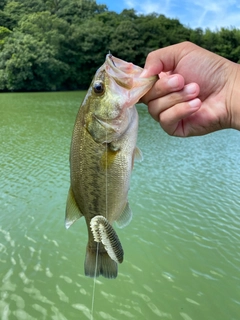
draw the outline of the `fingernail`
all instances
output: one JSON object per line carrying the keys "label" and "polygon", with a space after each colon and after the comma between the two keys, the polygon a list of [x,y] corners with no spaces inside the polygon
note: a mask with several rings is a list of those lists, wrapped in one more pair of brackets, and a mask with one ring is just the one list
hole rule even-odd
{"label": "fingernail", "polygon": [[192,94],[196,92],[196,85],[192,83],[193,84],[189,84],[185,86],[185,92],[188,94]]}
{"label": "fingernail", "polygon": [[200,106],[200,100],[197,98],[189,101],[188,102],[191,108],[196,108]]}
{"label": "fingernail", "polygon": [[178,77],[174,76],[173,76],[168,80],[168,84],[171,88],[175,89],[173,88],[178,88],[179,84]]}

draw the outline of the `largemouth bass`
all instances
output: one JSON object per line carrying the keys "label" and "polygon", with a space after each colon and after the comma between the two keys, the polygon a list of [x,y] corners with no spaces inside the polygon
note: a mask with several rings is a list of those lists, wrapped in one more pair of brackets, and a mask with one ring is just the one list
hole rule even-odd
{"label": "largemouth bass", "polygon": [[70,153],[70,187],[67,202],[65,224],[67,229],[78,219],[84,215],[88,231],[88,241],[84,266],[86,275],[92,277],[102,275],[108,278],[116,278],[118,270],[118,263],[123,262],[123,251],[119,240],[112,226],[115,221],[119,227],[123,227],[130,222],[132,215],[127,198],[134,158],[140,156],[140,152],[136,145],[138,126],[138,114],[134,104],[149,90],[156,80],[156,77],[146,78],[141,78],[142,68],[114,57],[108,53],[104,64],[97,71],[78,112],[73,132]]}

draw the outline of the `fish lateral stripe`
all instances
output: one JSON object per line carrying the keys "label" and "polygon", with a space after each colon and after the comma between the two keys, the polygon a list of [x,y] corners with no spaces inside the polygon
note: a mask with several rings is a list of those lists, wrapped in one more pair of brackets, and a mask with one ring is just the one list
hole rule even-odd
{"label": "fish lateral stripe", "polygon": [[124,253],[119,239],[115,231],[106,218],[102,216],[98,215],[91,219],[90,226],[94,239],[94,241],[102,243],[110,258],[116,262],[118,263],[122,263],[123,261],[123,257]]}
{"label": "fish lateral stripe", "polygon": [[[116,278],[118,273],[118,263],[123,262],[123,250],[120,242],[112,226],[113,223],[122,228],[131,221],[132,214],[127,201],[127,196],[130,185],[130,178],[134,159],[138,160],[139,156],[136,146],[138,126],[138,113],[134,105],[154,84],[158,80],[157,76],[146,78],[141,77],[143,68],[115,57],[109,52],[104,63],[96,72],[78,112],[73,131],[70,152],[70,172],[71,186],[66,207],[65,226],[68,228],[83,215],[87,224],[88,238],[84,267],[86,275],[92,277],[101,275],[107,278]],[[96,216],[102,217],[96,219],[91,231],[90,225],[91,219]]]}

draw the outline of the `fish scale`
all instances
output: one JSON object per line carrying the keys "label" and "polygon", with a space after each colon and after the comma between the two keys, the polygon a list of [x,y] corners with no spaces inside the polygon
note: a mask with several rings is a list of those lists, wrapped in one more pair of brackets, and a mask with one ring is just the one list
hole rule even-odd
{"label": "fish scale", "polygon": [[[112,227],[115,220],[120,227],[126,226],[131,220],[132,215],[127,198],[135,154],[139,155],[140,153],[136,146],[138,125],[138,114],[134,104],[149,90],[156,80],[156,77],[146,78],[141,78],[142,68],[114,57],[109,53],[105,62],[97,71],[77,115],[74,127],[70,152],[70,187],[67,202],[65,224],[68,229],[80,217],[84,216],[88,231],[88,241],[84,265],[85,275],[92,277],[102,275],[108,278],[117,278],[118,265],[109,255],[112,249],[121,247],[120,241]],[[107,239],[102,238],[99,247],[94,238],[90,225],[92,219],[97,216],[103,216],[105,222],[101,226],[101,232],[107,235]],[[123,250],[116,249],[118,263],[123,261]],[[108,243],[104,247],[103,242]]]}

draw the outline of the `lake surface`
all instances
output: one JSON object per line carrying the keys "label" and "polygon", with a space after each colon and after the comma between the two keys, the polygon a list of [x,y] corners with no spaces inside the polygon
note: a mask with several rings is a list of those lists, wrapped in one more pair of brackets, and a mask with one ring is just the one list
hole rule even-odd
{"label": "lake surface", "polygon": [[138,105],[140,120],[138,145],[144,154],[144,161],[136,163],[133,171],[129,200],[134,216],[130,225],[117,231],[125,251],[124,262],[120,265],[118,279],[110,280],[100,277],[96,280],[93,311],[92,306],[94,280],[84,276],[83,265],[87,240],[85,221],[81,219],[68,230],[64,229],[65,202],[69,186],[69,148],[74,121],[83,96],[82,92],[0,94],[0,142],[1,146],[0,179],[0,320],[36,320],[122,319],[151,320],[158,319],[189,320],[240,320],[240,133],[229,129],[202,137],[184,139],[169,137],[148,114],[144,105]]}

